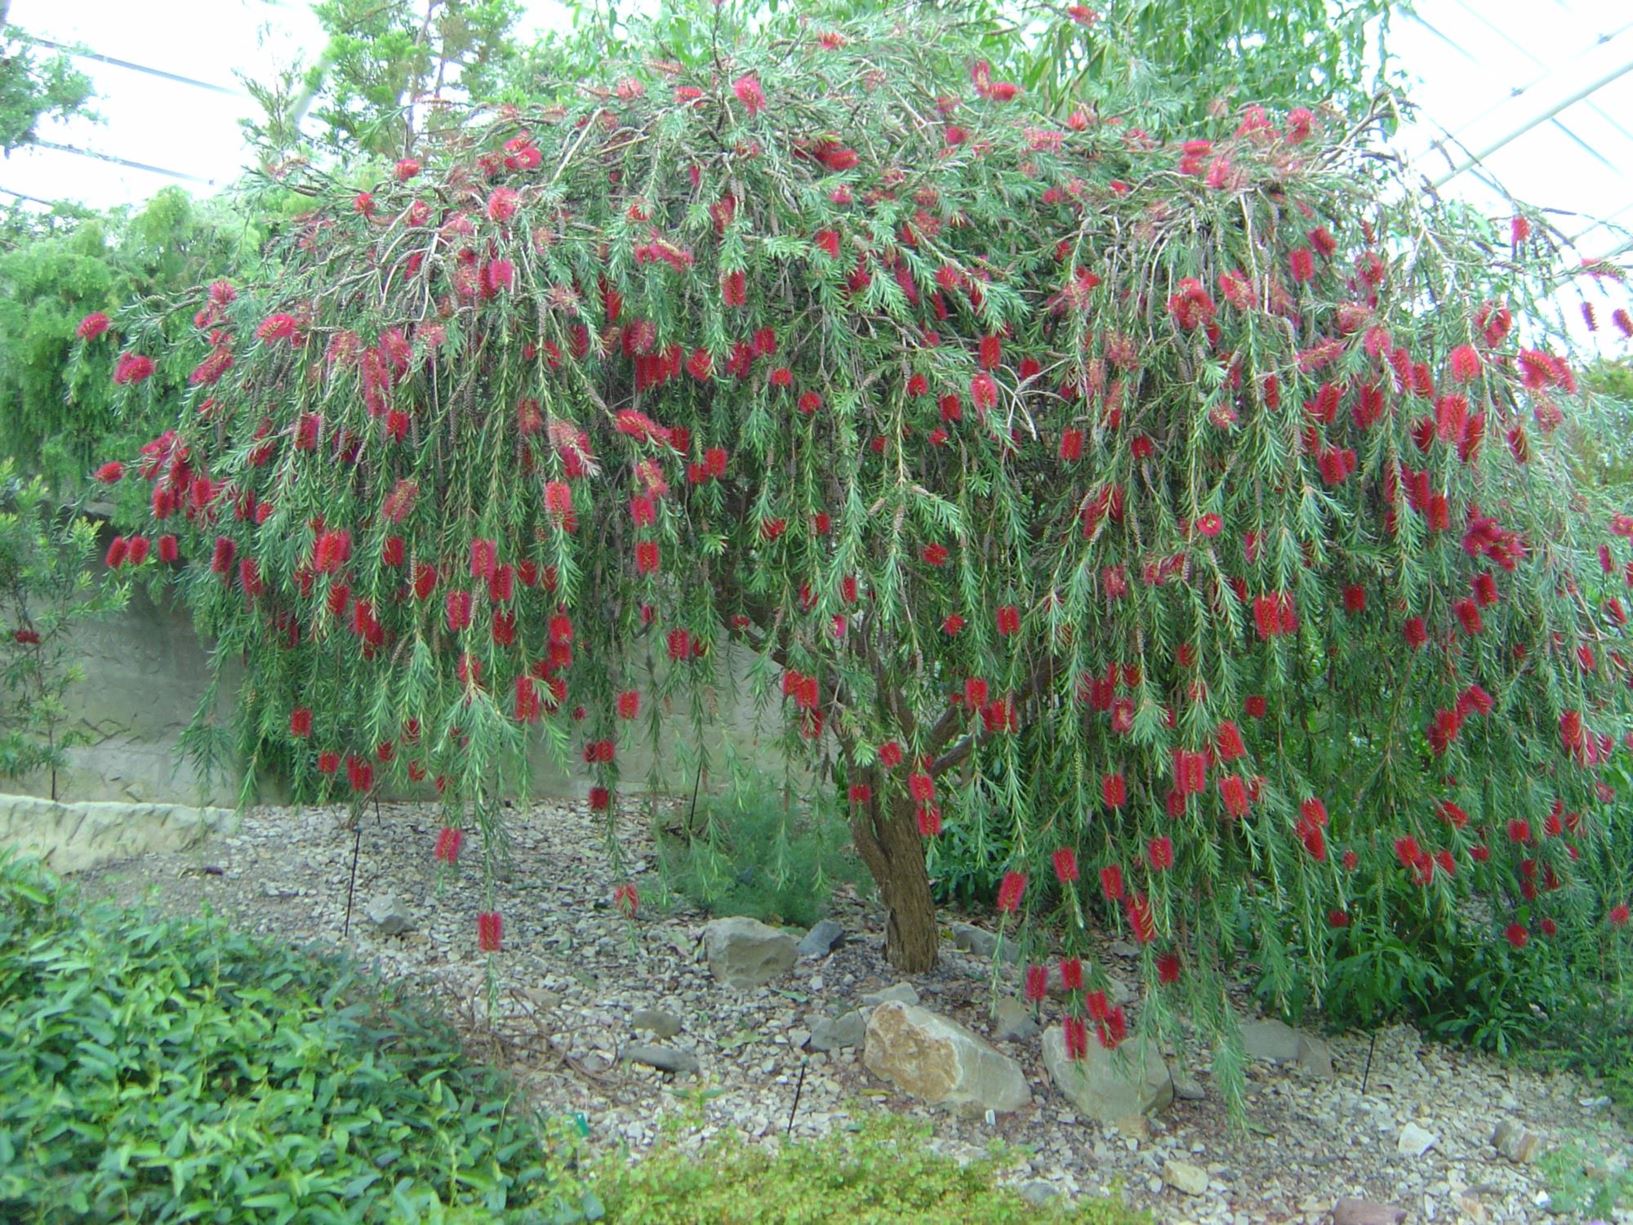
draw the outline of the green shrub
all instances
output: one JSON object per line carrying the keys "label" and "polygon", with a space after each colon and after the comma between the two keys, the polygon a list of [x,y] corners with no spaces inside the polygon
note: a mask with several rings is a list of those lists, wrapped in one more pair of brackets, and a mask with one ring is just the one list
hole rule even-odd
{"label": "green shrub", "polygon": [[1540,1164],[1549,1188],[1548,1210],[1567,1219],[1583,1220],[1608,1218],[1619,1210],[1633,1206],[1633,1173],[1624,1154],[1619,1162],[1597,1154],[1580,1141],[1573,1141],[1543,1155]]}
{"label": "green shrub", "polygon": [[51,797],[56,798],[56,771],[64,764],[66,751],[93,738],[85,728],[71,726],[63,697],[83,676],[83,670],[71,661],[70,631],[77,624],[122,608],[129,588],[115,580],[98,582],[88,566],[97,545],[96,523],[75,514],[63,516],[41,480],[15,481],[11,461],[0,455],[0,779],[49,770]]}
{"label": "green shrub", "polygon": [[341,961],[232,934],[218,921],[160,921],[102,906],[83,910],[37,867],[0,858],[0,1071],[0,1219],[19,1222],[60,1220],[361,1221],[577,1220],[585,1214],[552,1152],[551,1134],[496,1072],[465,1060],[453,1030]]}
{"label": "green shrub", "polygon": [[818,790],[796,798],[761,777],[736,779],[723,793],[700,797],[680,837],[659,832],[659,862],[665,884],[714,914],[748,915],[772,923],[807,926],[826,914],[834,887],[843,882],[861,887],[867,874],[850,849],[848,829],[827,791]]}
{"label": "green shrub", "polygon": [[1000,1165],[996,1160],[963,1164],[927,1149],[930,1126],[883,1115],[865,1120],[856,1132],[837,1131],[817,1141],[784,1145],[774,1154],[733,1134],[718,1136],[700,1155],[665,1146],[636,1164],[610,1158],[599,1167],[597,1184],[611,1222],[640,1222],[644,1225],[732,1225],[739,1222],[785,1225],[801,1222],[845,1221],[854,1224],[892,1222],[980,1222],[997,1225],[1013,1222],[1078,1222],[1084,1225],[1137,1225],[1150,1219],[1123,1206],[1119,1200],[1052,1201],[1042,1208],[1029,1205],[1015,1190],[996,1185]]}

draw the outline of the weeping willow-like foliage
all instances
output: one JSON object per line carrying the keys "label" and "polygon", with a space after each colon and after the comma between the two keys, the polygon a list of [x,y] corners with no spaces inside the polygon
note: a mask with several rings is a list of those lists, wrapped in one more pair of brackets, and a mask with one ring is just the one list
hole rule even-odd
{"label": "weeping willow-like foliage", "polygon": [[[916,17],[720,44],[714,65],[680,71],[653,54],[551,110],[507,112],[358,197],[329,194],[284,239],[276,283],[209,289],[198,308],[195,389],[176,429],[124,461],[121,496],[147,500],[201,624],[249,671],[240,706],[247,749],[291,754],[300,784],[363,794],[387,781],[437,787],[454,823],[502,837],[502,797],[526,788],[524,746],[538,737],[584,761],[594,808],[616,808],[620,748],[636,736],[709,721],[730,643],[757,655],[756,684],[786,713],[784,746],[848,796],[858,849],[882,888],[896,963],[924,969],[936,946],[922,847],[939,836],[1002,840],[1010,855],[1000,908],[1061,918],[1069,952],[1089,927],[1117,926],[1143,946],[1155,1025],[1184,990],[1195,1018],[1225,1021],[1219,966],[1245,948],[1274,976],[1406,880],[1427,917],[1488,898],[1491,938],[1517,947],[1555,921],[1605,927],[1601,896],[1583,886],[1618,818],[1601,771],[1627,727],[1621,586],[1628,529],[1573,494],[1550,437],[1576,394],[1570,367],[1523,324],[1563,272],[1541,237],[1422,205],[1376,169],[1358,135],[1317,114],[1240,108],[1183,144],[1156,144],[1131,113],[1043,114],[966,52],[957,28]],[[136,310],[119,320],[128,376],[161,324]],[[1073,997],[1111,1044],[1121,1021],[1093,997]]]}

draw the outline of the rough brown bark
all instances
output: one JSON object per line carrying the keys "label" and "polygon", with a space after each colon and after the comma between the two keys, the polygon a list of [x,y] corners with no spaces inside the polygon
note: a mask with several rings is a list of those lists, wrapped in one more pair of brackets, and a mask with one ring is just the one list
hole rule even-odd
{"label": "rough brown bark", "polygon": [[853,819],[853,835],[859,853],[880,890],[882,900],[887,909],[886,958],[892,966],[903,973],[920,974],[935,968],[938,958],[938,942],[934,904],[930,892],[923,845],[911,802],[904,796],[883,800],[876,795]]}

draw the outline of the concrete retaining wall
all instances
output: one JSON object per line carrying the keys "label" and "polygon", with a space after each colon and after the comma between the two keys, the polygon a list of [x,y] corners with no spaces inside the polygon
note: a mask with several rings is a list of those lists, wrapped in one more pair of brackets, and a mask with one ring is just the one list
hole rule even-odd
{"label": "concrete retaining wall", "polygon": [[118,802],[59,803],[36,797],[0,794],[0,847],[11,847],[24,854],[38,856],[54,871],[68,873],[146,852],[187,850],[213,832],[233,830],[238,825],[235,812],[222,808],[196,808],[183,805]]}
{"label": "concrete retaining wall", "polygon": [[[70,750],[68,764],[56,776],[56,798],[63,800],[237,806],[239,778],[218,777],[208,784],[178,751],[180,737],[209,685],[208,659],[185,610],[169,600],[156,602],[137,589],[122,614],[78,627],[76,656],[87,677],[64,698],[76,726],[90,733],[93,743]],[[730,655],[731,684],[721,692],[704,733],[718,777],[723,753],[729,751],[780,763],[773,747],[779,713],[773,704],[761,720],[747,696],[750,657],[739,652]],[[628,744],[620,744],[619,763],[624,789],[691,790],[693,775],[684,772],[676,749],[690,737],[665,738],[664,753],[655,771],[650,751],[635,738],[645,736],[645,707]],[[532,790],[540,797],[583,796],[589,788],[588,771],[577,757],[576,739],[568,771],[557,767],[538,740],[532,756]],[[50,797],[51,777],[41,774],[0,781],[0,791]],[[228,721],[238,676],[229,668],[217,704],[217,719]],[[258,795],[261,803],[278,803],[288,799],[274,780],[262,778]],[[677,709],[674,725],[690,727],[690,716]]]}

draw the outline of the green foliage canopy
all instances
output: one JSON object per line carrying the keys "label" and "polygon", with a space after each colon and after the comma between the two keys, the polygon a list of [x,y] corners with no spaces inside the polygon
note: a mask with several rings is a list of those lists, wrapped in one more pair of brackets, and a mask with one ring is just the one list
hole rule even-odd
{"label": "green foliage canopy", "polygon": [[[184,414],[126,465],[121,496],[150,506],[187,561],[178,578],[206,631],[249,667],[240,731],[247,759],[279,744],[303,785],[364,797],[383,780],[437,786],[453,824],[474,821],[501,847],[503,796],[525,790],[528,740],[583,757],[595,809],[616,808],[620,742],[713,718],[730,647],[753,654],[755,691],[783,706],[786,750],[832,779],[851,803],[853,835],[887,905],[892,960],[922,970],[936,955],[923,845],[947,824],[1002,831],[1012,850],[999,908],[1061,919],[1070,949],[1092,923],[1116,925],[1144,947],[1151,1027],[1167,1024],[1170,987],[1202,1023],[1227,1025],[1224,967],[1246,949],[1284,986],[1294,955],[1319,961],[1358,909],[1404,895],[1429,920],[1480,899],[1489,936],[1519,950],[1562,922],[1605,934],[1626,916],[1574,882],[1619,820],[1604,770],[1628,727],[1625,607],[1602,578],[1621,579],[1632,522],[1571,495],[1551,434],[1576,402],[1575,374],[1546,338],[1516,328],[1562,265],[1546,241],[1416,199],[1379,175],[1359,136],[1310,111],[1241,106],[1170,142],[1087,102],[1057,117],[994,72],[957,25],[925,15],[737,34],[722,15],[719,60],[694,69],[644,54],[564,105],[507,113],[360,195],[329,190],[277,247],[278,280],[193,300],[201,321],[184,359],[167,341],[163,315],[129,320],[127,355],[196,363]],[[1114,1045],[1120,1031],[1089,996],[1082,1011]]]}

